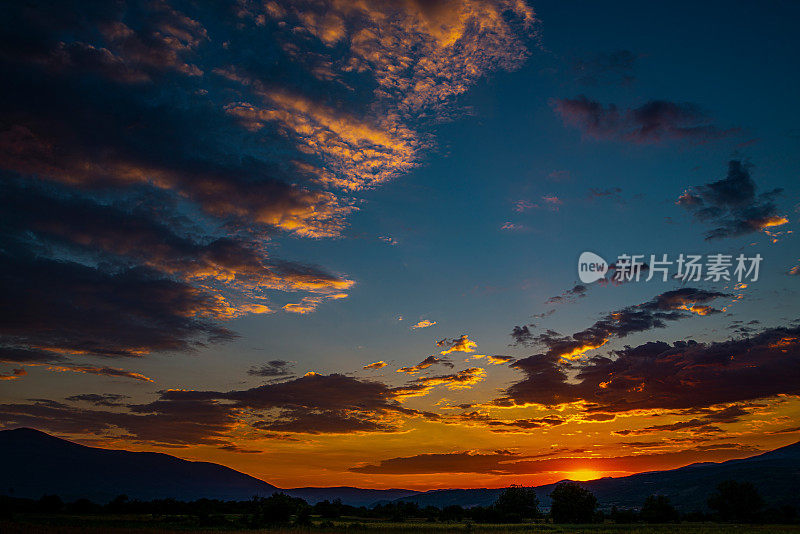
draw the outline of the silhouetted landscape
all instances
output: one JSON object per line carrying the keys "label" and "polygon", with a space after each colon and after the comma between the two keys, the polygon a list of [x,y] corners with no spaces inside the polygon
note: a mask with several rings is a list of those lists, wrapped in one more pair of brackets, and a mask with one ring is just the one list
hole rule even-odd
{"label": "silhouetted landscape", "polygon": [[567,481],[531,488],[519,486],[491,489],[454,489],[423,492],[399,489],[378,490],[346,487],[280,489],[268,483],[226,467],[210,463],[187,461],[167,455],[87,447],[28,428],[0,431],[0,453],[4,460],[1,517],[10,525],[30,525],[58,529],[77,524],[105,528],[250,529],[254,528],[387,529],[457,527],[503,530],[518,525],[594,524],[598,525],[681,525],[687,527],[715,524],[777,525],[797,525],[800,496],[795,490],[800,473],[800,442],[745,459],[714,463],[693,464],[679,469],[582,482]]}
{"label": "silhouetted landscape", "polygon": [[7,0],[0,7],[0,534],[350,533],[424,534],[800,532],[800,60],[800,1],[394,0]]}

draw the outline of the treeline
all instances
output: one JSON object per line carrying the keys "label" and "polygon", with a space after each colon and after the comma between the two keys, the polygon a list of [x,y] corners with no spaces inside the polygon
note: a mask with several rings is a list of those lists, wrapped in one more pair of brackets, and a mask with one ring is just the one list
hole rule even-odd
{"label": "treeline", "polygon": [[344,504],[340,500],[323,501],[311,506],[302,499],[275,492],[271,497],[255,497],[247,501],[224,501],[203,499],[190,502],[171,500],[136,501],[122,495],[106,504],[98,504],[85,499],[65,503],[56,495],[47,495],[38,500],[0,496],[0,518],[10,520],[20,514],[108,515],[115,514],[147,516],[162,521],[189,520],[198,525],[258,528],[269,526],[333,526],[335,520],[359,518],[400,522],[411,520],[423,520],[431,522],[515,523],[539,521],[573,524],[612,522],[617,523],[667,523],[685,521],[708,521],[742,523],[798,523],[798,515],[794,506],[768,507],[752,484],[747,482],[726,481],[719,484],[706,501],[708,512],[679,513],[666,496],[650,495],[637,509],[622,509],[614,507],[606,514],[598,509],[596,497],[578,483],[566,482],[557,484],[549,495],[552,504],[546,513],[542,510],[534,489],[515,485],[504,490],[493,505],[466,508],[456,505],[441,508],[432,506],[422,507],[413,502],[399,501],[356,507]]}

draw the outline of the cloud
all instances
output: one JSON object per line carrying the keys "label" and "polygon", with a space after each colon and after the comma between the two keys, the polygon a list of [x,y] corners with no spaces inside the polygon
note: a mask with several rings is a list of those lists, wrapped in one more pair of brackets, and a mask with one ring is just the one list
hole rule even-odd
{"label": "cloud", "polygon": [[283,360],[272,360],[258,367],[251,368],[247,373],[248,375],[269,378],[285,377],[293,375],[293,373],[290,369],[292,365],[291,363]]}
{"label": "cloud", "polygon": [[71,365],[67,366],[48,366],[47,369],[51,371],[62,372],[72,372],[112,377],[129,378],[137,381],[150,382],[154,382],[154,380],[142,374],[121,369],[104,366],[94,366]]}
{"label": "cloud", "polygon": [[563,292],[561,295],[554,296],[547,299],[546,304],[568,302],[573,301],[576,297],[581,298],[586,296],[587,286],[582,284],[578,284],[572,288]]}
{"label": "cloud", "polygon": [[369,464],[350,468],[351,472],[371,474],[408,474],[465,472],[476,473],[502,473],[502,462],[520,459],[520,454],[507,451],[501,451],[485,453],[467,451],[465,452],[420,454],[408,457],[394,458],[382,460],[376,465]]}
{"label": "cloud", "polygon": [[248,241],[231,237],[209,237],[201,241],[196,237],[197,229],[187,226],[175,217],[162,221],[152,219],[153,206],[127,205],[121,201],[105,203],[57,189],[28,186],[18,183],[6,183],[2,188],[3,225],[10,235],[20,235],[21,246],[32,246],[23,236],[35,235],[38,241],[45,241],[77,255],[100,253],[105,261],[135,262],[196,287],[201,286],[226,308],[224,315],[235,315],[269,311],[265,290],[302,291],[324,294],[346,290],[353,285],[352,281],[328,273],[317,267],[268,258],[265,250]]}
{"label": "cloud", "polygon": [[386,362],[382,361],[377,361],[364,366],[363,368],[364,370],[371,369],[380,369],[388,365]]}
{"label": "cloud", "polygon": [[439,364],[453,369],[454,365],[450,359],[445,357],[441,358],[432,355],[429,356],[419,363],[413,366],[399,368],[397,372],[410,374],[414,374],[433,365]]}
{"label": "cloud", "polygon": [[724,293],[686,287],[675,290],[667,291],[644,303],[620,309],[607,314],[591,326],[570,336],[563,336],[554,330],[548,330],[538,335],[534,335],[527,326],[515,327],[511,334],[517,344],[538,344],[547,347],[547,355],[568,359],[576,359],[586,352],[600,347],[613,338],[623,338],[633,333],[666,327],[666,321],[674,321],[689,317],[693,314],[704,315],[719,313],[719,310],[706,304],[717,298],[730,296]]}
{"label": "cloud", "polygon": [[437,322],[426,319],[422,320],[415,324],[411,326],[411,329],[417,329],[431,327],[438,323]]}
{"label": "cloud", "polygon": [[686,414],[704,414],[699,418],[694,418],[667,424],[655,425],[640,429],[615,431],[618,435],[642,435],[658,433],[666,431],[679,432],[686,432],[694,434],[710,434],[723,432],[722,428],[716,425],[723,423],[727,424],[740,421],[742,417],[751,413],[738,404],[728,407],[716,409],[711,408],[689,409],[682,412]]}
{"label": "cloud", "polygon": [[180,403],[159,406],[131,405],[127,412],[82,408],[50,400],[37,400],[30,403],[10,403],[0,404],[0,423],[6,428],[25,426],[61,434],[94,435],[105,438],[122,438],[130,441],[172,446],[181,446],[211,444],[216,445],[227,444],[226,437],[236,420],[228,408],[212,402]]}
{"label": "cloud", "polygon": [[411,382],[411,386],[420,388],[420,394],[426,392],[434,386],[443,385],[452,390],[465,389],[469,388],[478,383],[482,382],[486,377],[486,371],[481,368],[474,368],[474,367],[459,371],[453,374],[425,377],[421,377]]}
{"label": "cloud", "polygon": [[[292,439],[291,433],[320,434],[345,434],[357,432],[395,432],[401,429],[406,419],[416,417],[436,419],[436,414],[405,408],[399,403],[408,390],[390,387],[380,382],[358,379],[339,374],[324,375],[309,373],[301,377],[242,390],[222,391],[162,390],[156,400],[142,404],[121,404],[121,397],[91,394],[76,395],[68,400],[116,408],[112,410],[89,409],[45,399],[35,399],[28,403],[14,403],[0,404],[0,427],[31,426],[58,433],[93,435],[103,438],[119,438],[131,441],[172,446],[209,445],[230,445],[234,429],[248,428],[264,439]],[[453,378],[451,382],[468,383],[466,378]]]}
{"label": "cloud", "polygon": [[260,454],[264,452],[260,450],[243,448],[238,445],[232,443],[230,444],[222,445],[217,448],[225,451],[232,452],[242,454]]}
{"label": "cloud", "polygon": [[332,293],[332,294],[312,296],[306,296],[298,303],[289,303],[283,306],[283,311],[302,315],[314,312],[321,303],[327,300],[336,300],[348,297],[347,293]]}
{"label": "cloud", "polygon": [[148,268],[128,268],[103,265],[89,266],[73,262],[36,257],[10,247],[5,250],[0,263],[0,274],[6,288],[0,297],[0,330],[3,358],[10,361],[16,355],[20,360],[45,359],[44,352],[51,351],[51,361],[65,355],[137,356],[153,351],[187,351],[210,342],[232,339],[233,333],[213,323],[226,310],[217,300],[188,284],[164,277]]}
{"label": "cloud", "polygon": [[80,402],[78,401],[87,402],[99,406],[115,407],[124,405],[123,400],[128,398],[128,396],[120,394],[78,394],[66,398],[66,400],[74,402]]}
{"label": "cloud", "polygon": [[[539,354],[516,361],[512,366],[525,374],[526,378],[506,389],[507,397],[499,401],[500,405],[540,404],[550,406],[581,401],[589,412],[615,413],[636,410],[665,409],[697,409],[728,403],[737,403],[783,395],[795,395],[799,392],[795,379],[800,353],[800,330],[796,327],[779,327],[765,330],[757,334],[720,342],[702,343],[691,340],[669,343],[658,341],[614,351],[612,357],[596,356],[577,366],[559,361],[557,354]],[[717,420],[712,417],[704,422],[725,422],[716,411]],[[732,412],[721,412],[729,417]]]}
{"label": "cloud", "polygon": [[694,104],[654,100],[632,109],[619,109],[614,103],[606,107],[598,102],[590,100],[583,95],[573,99],[562,99],[553,101],[553,106],[566,125],[580,129],[584,135],[593,139],[622,141],[640,144],[655,144],[672,140],[706,141],[730,135],[737,130],[731,129],[723,130],[713,124],[712,120]]}
{"label": "cloud", "polygon": [[730,160],[728,166],[727,176],[720,180],[692,188],[679,197],[677,204],[688,210],[698,221],[713,226],[706,234],[706,240],[740,236],[786,224],[789,219],[778,214],[776,206],[773,201],[783,190],[777,189],[756,195],[756,185],[750,174],[752,166],[737,160]]}
{"label": "cloud", "polygon": [[703,459],[714,460],[720,458],[719,453],[726,459],[741,451],[753,452],[752,448],[742,448],[721,443],[722,447],[706,448],[698,447],[672,452],[605,457],[589,456],[577,454],[551,458],[554,454],[535,455],[531,456],[505,450],[487,452],[469,451],[446,453],[430,453],[385,459],[375,464],[367,464],[351,467],[350,471],[358,473],[375,474],[395,474],[476,473],[502,475],[517,475],[541,473],[561,473],[573,471],[578,467],[599,472],[638,472],[662,469],[670,469]]}
{"label": "cloud", "polygon": [[23,368],[13,369],[10,373],[4,374],[0,373],[0,380],[15,380],[27,375],[27,371]]}
{"label": "cloud", "polygon": [[500,365],[513,362],[517,359],[511,356],[495,355],[475,355],[471,357],[474,360],[485,358],[491,365]]}
{"label": "cloud", "polygon": [[535,341],[536,337],[532,331],[531,331],[530,327],[535,327],[535,325],[524,325],[520,326],[518,325],[513,327],[511,334],[510,334],[514,341],[513,345],[525,345],[533,343]]}
{"label": "cloud", "polygon": [[522,231],[527,230],[526,225],[518,224],[507,221],[502,224],[500,228],[501,230],[510,231]]}
{"label": "cloud", "polygon": [[472,411],[459,415],[454,418],[455,421],[474,425],[482,426],[494,433],[525,433],[536,429],[552,427],[564,424],[566,420],[558,416],[548,416],[540,418],[517,419],[505,420],[495,419],[488,415],[476,411]]}
{"label": "cloud", "polygon": [[558,211],[560,206],[564,203],[562,199],[555,195],[545,195],[537,202],[532,202],[528,200],[519,200],[514,203],[514,212],[523,212],[532,209],[547,209],[553,211]]}
{"label": "cloud", "polygon": [[527,56],[526,40],[533,35],[534,13],[524,4],[505,0],[438,5],[394,1],[374,7],[332,0],[325,2],[206,4],[172,6],[167,2],[97,3],[79,6],[12,6],[5,12],[8,29],[0,37],[0,106],[0,172],[2,179],[3,279],[15,286],[0,301],[0,351],[24,359],[55,362],[79,354],[140,355],[155,351],[184,351],[234,337],[220,322],[244,315],[271,313],[273,291],[304,293],[281,307],[289,313],[308,314],[327,300],[342,298],[354,281],[320,267],[282,260],[267,253],[265,243],[285,235],[314,239],[340,237],[356,204],[349,191],[376,186],[414,167],[434,142],[423,127],[447,119],[455,98],[495,69],[515,69]]}
{"label": "cloud", "polygon": [[[417,165],[421,152],[430,144],[410,126],[424,118],[446,116],[448,103],[488,73],[499,68],[513,69],[528,55],[523,40],[532,31],[533,13],[527,6],[512,2],[469,2],[441,5],[413,2],[391,2],[370,6],[333,0],[326,2],[273,2],[269,6],[247,3],[239,11],[242,22],[258,28],[267,27],[290,60],[305,66],[317,79],[338,82],[352,90],[359,85],[348,83],[355,73],[370,77],[372,95],[364,90],[363,101],[375,100],[372,106],[385,112],[380,115],[357,116],[342,109],[329,106],[296,91],[277,90],[236,69],[219,68],[216,72],[249,89],[257,101],[254,105],[244,102],[232,103],[227,109],[250,129],[258,130],[266,123],[275,123],[305,156],[303,167],[323,183],[350,190],[356,190],[379,184]],[[336,46],[347,41],[348,47]]]}
{"label": "cloud", "polygon": [[469,339],[466,333],[458,338],[450,339],[445,338],[437,342],[437,346],[446,348],[439,353],[442,355],[447,355],[456,352],[462,352],[469,353],[474,352],[477,347],[477,343]]}
{"label": "cloud", "polygon": [[172,402],[185,403],[223,402],[232,411],[244,410],[254,415],[248,424],[257,429],[274,432],[293,432],[314,434],[325,433],[379,432],[397,431],[402,423],[402,417],[429,416],[424,413],[402,407],[399,402],[402,391],[394,390],[381,382],[357,379],[339,374],[324,375],[309,373],[302,377],[245,390],[224,392],[212,391],[167,390],[162,392],[160,400],[150,404],[157,411],[163,406],[170,406]]}

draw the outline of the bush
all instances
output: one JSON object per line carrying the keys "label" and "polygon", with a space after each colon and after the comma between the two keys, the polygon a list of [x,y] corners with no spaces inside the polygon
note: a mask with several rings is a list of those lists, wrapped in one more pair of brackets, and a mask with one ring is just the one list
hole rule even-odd
{"label": "bush", "polygon": [[551,514],[552,518],[555,523],[588,523],[592,522],[595,516],[595,510],[597,503],[597,499],[592,493],[576,483],[572,482],[561,482],[555,486],[550,495],[552,501],[551,508]]}
{"label": "bush", "polygon": [[648,523],[667,523],[676,521],[680,518],[677,511],[670,503],[668,497],[661,495],[650,495],[645,501],[642,507],[640,515],[642,520]]}
{"label": "bush", "polygon": [[716,492],[710,496],[707,502],[709,507],[714,510],[722,521],[737,522],[756,522],[759,518],[759,513],[763,505],[763,500],[753,484],[749,482],[738,482],[729,480],[720,483],[717,487]]}
{"label": "bush", "polygon": [[636,510],[628,509],[619,509],[613,505],[610,514],[610,518],[614,523],[621,524],[626,524],[635,523],[638,519],[638,515]]}
{"label": "bush", "polygon": [[520,522],[525,518],[535,518],[539,516],[538,502],[538,498],[534,489],[517,485],[513,485],[502,492],[495,503],[495,506],[508,522]]}

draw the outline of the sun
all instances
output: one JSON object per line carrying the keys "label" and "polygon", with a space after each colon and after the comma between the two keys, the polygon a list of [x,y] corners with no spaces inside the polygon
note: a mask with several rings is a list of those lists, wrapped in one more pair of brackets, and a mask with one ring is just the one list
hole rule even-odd
{"label": "sun", "polygon": [[601,478],[602,474],[598,472],[591,469],[577,469],[579,470],[570,471],[566,473],[568,479],[575,481],[586,481]]}

